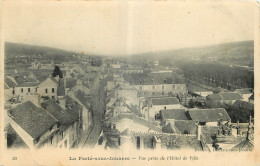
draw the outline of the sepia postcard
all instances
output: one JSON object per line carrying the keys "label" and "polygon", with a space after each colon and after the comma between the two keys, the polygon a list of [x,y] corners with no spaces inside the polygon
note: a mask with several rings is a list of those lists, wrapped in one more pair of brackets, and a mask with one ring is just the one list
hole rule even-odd
{"label": "sepia postcard", "polygon": [[3,0],[0,5],[0,37],[1,41],[0,54],[0,105],[1,109],[0,120],[0,166],[19,165],[33,166],[110,165],[232,165],[260,166],[260,157],[259,104],[260,68],[259,45],[259,1],[219,0],[179,0],[175,1],[161,0],[90,1],[46,0]]}

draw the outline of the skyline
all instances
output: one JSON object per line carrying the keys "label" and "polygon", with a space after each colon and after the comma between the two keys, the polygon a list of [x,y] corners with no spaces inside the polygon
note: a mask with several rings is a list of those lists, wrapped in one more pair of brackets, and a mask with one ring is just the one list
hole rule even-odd
{"label": "skyline", "polygon": [[[57,48],[71,51],[89,53],[104,55],[126,55],[139,54],[152,51],[164,51],[192,47],[196,47],[241,41],[254,40],[254,13],[255,5],[251,2],[246,2],[232,3],[228,2],[222,3],[203,3],[167,2],[150,2],[138,3],[133,1],[129,2],[113,2],[92,2],[62,3],[58,2],[46,3],[42,2],[32,3],[27,2],[23,3],[16,2],[3,4],[3,31],[5,42],[22,43]],[[7,9],[12,6],[12,10]]]}

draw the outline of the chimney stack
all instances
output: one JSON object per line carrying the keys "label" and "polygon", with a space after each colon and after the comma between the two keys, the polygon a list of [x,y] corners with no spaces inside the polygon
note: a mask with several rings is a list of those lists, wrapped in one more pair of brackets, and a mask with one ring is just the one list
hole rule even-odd
{"label": "chimney stack", "polygon": [[200,139],[201,135],[201,125],[197,124],[197,139],[200,140],[201,138]]}

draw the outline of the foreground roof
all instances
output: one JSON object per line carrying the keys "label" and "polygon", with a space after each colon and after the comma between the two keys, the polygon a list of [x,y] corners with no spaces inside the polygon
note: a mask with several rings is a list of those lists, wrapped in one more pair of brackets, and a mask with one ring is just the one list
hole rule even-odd
{"label": "foreground roof", "polygon": [[40,136],[46,132],[48,130],[56,123],[57,123],[57,119],[53,117],[42,108],[35,105],[30,101],[26,101],[26,102],[21,104],[10,110],[10,115],[13,120],[34,139]]}

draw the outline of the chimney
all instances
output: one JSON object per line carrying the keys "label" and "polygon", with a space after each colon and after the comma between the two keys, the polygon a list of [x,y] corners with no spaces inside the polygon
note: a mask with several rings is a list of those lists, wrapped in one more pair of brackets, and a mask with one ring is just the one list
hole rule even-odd
{"label": "chimney", "polygon": [[201,138],[200,139],[201,135],[201,125],[197,124],[197,139],[200,140]]}

